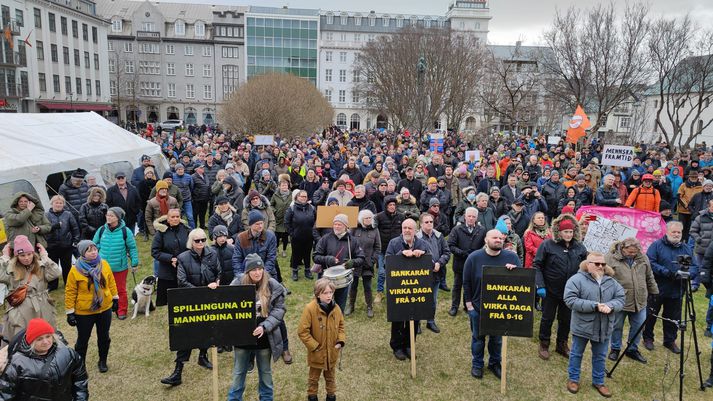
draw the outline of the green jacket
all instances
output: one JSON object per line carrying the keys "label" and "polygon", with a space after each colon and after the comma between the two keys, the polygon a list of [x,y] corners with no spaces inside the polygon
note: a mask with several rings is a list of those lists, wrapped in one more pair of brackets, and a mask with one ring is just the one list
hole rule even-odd
{"label": "green jacket", "polygon": [[283,196],[278,189],[273,195],[270,201],[275,217],[276,224],[275,233],[287,233],[287,228],[285,224],[285,214],[287,209],[290,205],[292,201],[291,191],[284,195]]}
{"label": "green jacket", "polygon": [[[13,199],[10,209],[4,215],[4,222],[6,229],[8,242],[12,244],[16,236],[21,235],[27,236],[32,245],[39,243],[46,247],[47,245],[44,235],[51,231],[51,224],[45,215],[45,211],[39,199],[25,192],[18,192]],[[35,204],[34,210],[25,209],[21,211],[18,208],[19,199],[24,196]],[[34,226],[41,228],[36,234],[31,231]]]}
{"label": "green jacket", "polygon": [[625,302],[623,310],[629,312],[638,312],[646,307],[648,295],[654,295],[659,293],[658,287],[654,277],[649,259],[644,253],[640,253],[634,258],[633,263],[630,267],[622,255],[620,242],[615,242],[611,247],[610,252],[605,256],[606,264],[614,270],[614,279],[625,289]]}

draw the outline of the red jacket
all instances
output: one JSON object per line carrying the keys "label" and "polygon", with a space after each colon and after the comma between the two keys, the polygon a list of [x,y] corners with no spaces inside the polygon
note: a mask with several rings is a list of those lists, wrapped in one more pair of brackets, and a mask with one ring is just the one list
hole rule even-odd
{"label": "red jacket", "polygon": [[546,239],[552,238],[551,234],[549,230],[545,238],[543,238],[538,235],[531,230],[527,230],[524,234],[525,261],[524,266],[526,268],[532,268],[532,263],[535,257],[537,250],[542,242]]}

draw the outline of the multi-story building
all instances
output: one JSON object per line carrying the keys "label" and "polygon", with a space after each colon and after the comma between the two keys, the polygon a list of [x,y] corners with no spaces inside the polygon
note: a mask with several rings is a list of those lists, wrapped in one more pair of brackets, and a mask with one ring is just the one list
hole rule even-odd
{"label": "multi-story building", "polygon": [[[0,109],[9,111],[28,112],[82,111],[105,112],[110,109],[108,89],[109,83],[107,44],[107,33],[108,23],[97,15],[95,3],[89,0],[2,0],[2,23],[6,33],[2,41],[2,59],[0,63]],[[8,43],[7,32],[11,38],[12,46]]]}
{"label": "multi-story building", "polygon": [[159,123],[167,119],[182,119],[187,124],[215,124],[218,107],[244,79],[244,15],[248,7],[200,5],[177,3],[121,1],[117,0],[98,3],[99,14],[111,22],[108,43],[111,98],[114,106],[112,117],[118,121]]}

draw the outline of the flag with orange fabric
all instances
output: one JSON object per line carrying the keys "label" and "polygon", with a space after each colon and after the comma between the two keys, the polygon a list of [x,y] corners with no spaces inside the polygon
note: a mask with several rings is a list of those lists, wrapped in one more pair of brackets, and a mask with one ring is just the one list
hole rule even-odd
{"label": "flag with orange fabric", "polygon": [[11,29],[9,24],[7,25],[6,26],[4,32],[4,36],[7,41],[10,48],[11,49],[13,49],[14,46],[12,38],[12,34]]}
{"label": "flag with orange fabric", "polygon": [[586,136],[586,129],[592,125],[582,107],[578,105],[574,114],[571,119],[570,119],[566,137],[566,141],[573,144],[577,143],[580,138]]}

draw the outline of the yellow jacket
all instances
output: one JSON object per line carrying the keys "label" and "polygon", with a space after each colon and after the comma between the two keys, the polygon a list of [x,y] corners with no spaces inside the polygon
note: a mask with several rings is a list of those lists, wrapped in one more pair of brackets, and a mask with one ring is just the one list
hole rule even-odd
{"label": "yellow jacket", "polygon": [[95,311],[90,310],[93,297],[93,284],[89,282],[88,278],[82,274],[73,265],[68,275],[65,290],[65,305],[66,313],[74,313],[78,315],[86,315],[102,313],[112,307],[112,299],[118,299],[118,293],[117,288],[113,274],[109,265],[106,261],[102,259],[102,276],[106,284],[103,288],[103,301],[101,307]]}

